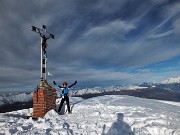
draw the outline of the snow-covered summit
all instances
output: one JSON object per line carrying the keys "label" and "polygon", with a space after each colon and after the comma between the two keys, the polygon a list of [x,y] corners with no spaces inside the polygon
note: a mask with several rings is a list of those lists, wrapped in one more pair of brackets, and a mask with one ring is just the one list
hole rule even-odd
{"label": "snow-covered summit", "polygon": [[171,78],[164,80],[160,82],[153,82],[155,83],[149,82],[145,82],[139,85],[140,87],[155,88],[160,89],[164,90],[162,89],[166,90],[170,90],[171,91],[180,93],[180,77],[176,77],[178,78]]}
{"label": "snow-covered summit", "polygon": [[144,87],[142,86],[147,87],[154,87],[158,85],[167,84],[167,85],[170,84],[180,84],[180,77],[175,77],[177,78],[169,78],[165,80],[158,82],[144,82],[139,85],[140,87]]}
{"label": "snow-covered summit", "polygon": [[[27,109],[6,113],[0,113],[0,134],[25,134],[23,135],[32,134],[41,134],[56,135],[60,134],[67,135],[82,135],[80,134],[87,135],[138,135],[180,135],[180,112],[179,114],[180,107],[173,105],[160,102],[156,100],[144,99],[122,95],[106,95],[85,100],[80,98],[74,97],[70,98],[70,102],[73,114],[58,115],[56,111],[51,110],[46,114],[44,118],[40,118],[37,120],[33,120],[32,118],[26,119],[26,116],[30,113],[32,113],[32,109]],[[59,104],[59,98],[57,101],[57,107]]]}
{"label": "snow-covered summit", "polygon": [[170,78],[162,81],[159,83],[166,84],[171,84],[176,83],[180,83],[180,77],[176,77],[178,78]]}

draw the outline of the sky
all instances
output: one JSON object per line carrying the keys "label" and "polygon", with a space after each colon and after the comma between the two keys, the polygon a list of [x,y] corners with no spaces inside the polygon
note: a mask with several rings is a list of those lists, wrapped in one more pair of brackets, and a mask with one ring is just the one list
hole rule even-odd
{"label": "sky", "polygon": [[47,69],[53,76],[48,76],[48,81],[51,85],[54,79],[59,83],[66,81],[70,84],[77,80],[79,87],[104,86],[111,85],[161,81],[168,78],[180,76],[180,0],[52,0],[20,0],[16,1],[12,0],[1,0],[0,5],[0,87],[17,87],[21,86],[32,87],[37,85],[40,81],[40,35],[31,31],[31,26],[41,27],[42,24],[47,25],[47,31],[55,35],[55,39],[48,39],[47,56],[48,60]]}

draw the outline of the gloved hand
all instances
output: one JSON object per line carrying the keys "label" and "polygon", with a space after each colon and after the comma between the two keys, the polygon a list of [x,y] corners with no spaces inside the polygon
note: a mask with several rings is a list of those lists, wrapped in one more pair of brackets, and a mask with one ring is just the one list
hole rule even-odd
{"label": "gloved hand", "polygon": [[76,85],[77,81],[77,79],[75,82]]}
{"label": "gloved hand", "polygon": [[53,82],[56,86],[56,82],[54,81]]}

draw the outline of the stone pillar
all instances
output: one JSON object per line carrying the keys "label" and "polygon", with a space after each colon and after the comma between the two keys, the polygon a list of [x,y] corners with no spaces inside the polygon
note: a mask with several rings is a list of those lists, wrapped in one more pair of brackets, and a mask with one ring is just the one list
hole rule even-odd
{"label": "stone pillar", "polygon": [[41,118],[45,116],[45,115],[49,110],[57,108],[56,107],[56,98],[57,94],[56,93],[56,89],[51,87],[46,80],[42,81],[41,81],[38,87],[38,90],[35,92],[33,92],[33,115],[32,117],[38,118],[36,117],[41,117]]}

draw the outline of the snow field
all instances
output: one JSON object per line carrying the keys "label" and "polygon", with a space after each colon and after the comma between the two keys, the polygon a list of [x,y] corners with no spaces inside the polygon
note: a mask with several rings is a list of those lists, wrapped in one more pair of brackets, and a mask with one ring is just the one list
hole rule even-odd
{"label": "snow field", "polygon": [[[58,134],[65,135],[114,135],[173,135],[180,135],[180,107],[178,106],[171,105],[154,100],[144,99],[133,97],[118,95],[106,95],[108,96],[103,96],[92,98],[85,100],[81,98],[75,97],[71,97],[70,101],[72,108],[72,114],[67,114],[61,115],[57,114],[55,110],[50,110],[45,116],[44,118],[39,118],[38,120],[34,120],[31,118],[27,119],[26,116],[31,114],[33,110],[32,109],[25,109],[17,111],[6,113],[0,114],[0,135],[13,134],[39,134],[54,135]],[[60,99],[57,99],[57,104],[59,104]],[[66,111],[66,106],[63,111],[67,112]]]}

